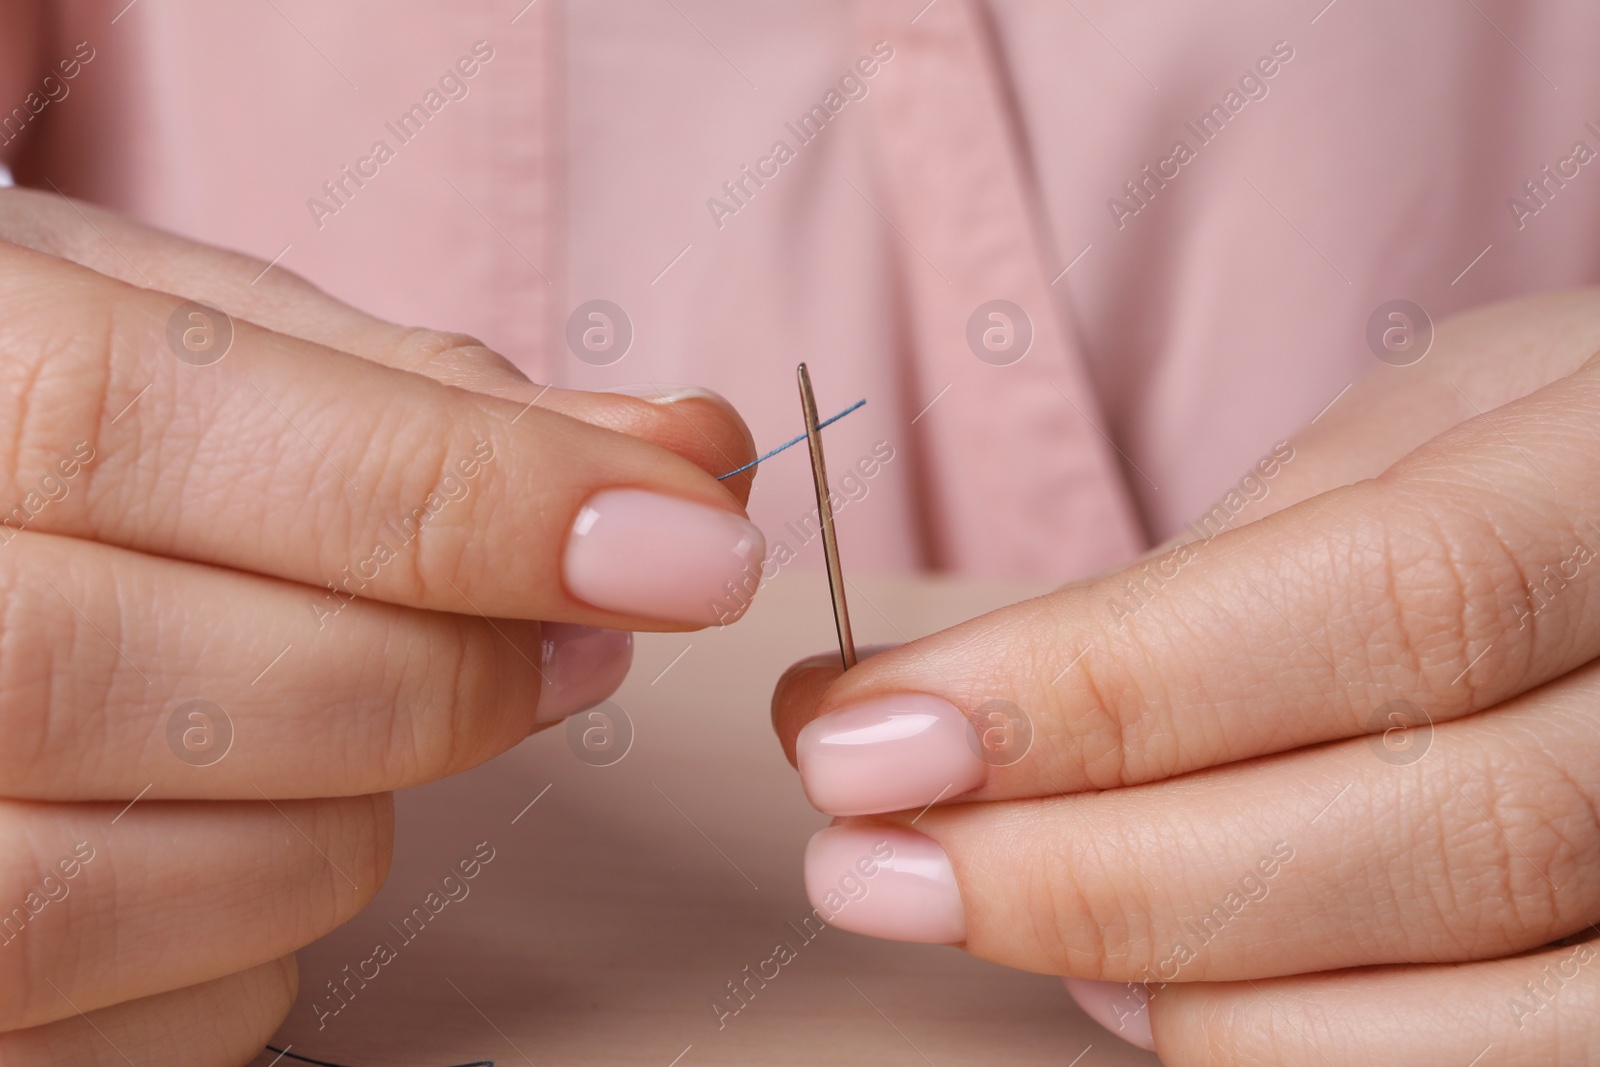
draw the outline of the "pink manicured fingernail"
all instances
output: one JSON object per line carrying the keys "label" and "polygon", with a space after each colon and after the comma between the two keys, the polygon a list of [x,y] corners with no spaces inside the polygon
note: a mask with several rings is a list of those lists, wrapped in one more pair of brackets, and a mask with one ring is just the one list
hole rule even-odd
{"label": "pink manicured fingernail", "polygon": [[568,538],[563,563],[565,585],[574,596],[598,608],[657,619],[703,625],[729,622],[741,615],[750,602],[742,590],[758,575],[766,545],[761,530],[737,514],[669,496],[638,489],[611,489],[594,494],[580,509]]}
{"label": "pink manicured fingernail", "polygon": [[1148,987],[1142,983],[1127,983],[1091,980],[1068,977],[1062,980],[1070,996],[1088,1016],[1111,1033],[1140,1048],[1155,1051],[1148,1006],[1150,998]]}
{"label": "pink manicured fingernail", "polygon": [[612,695],[626,677],[632,661],[633,636],[631,632],[572,624],[544,623],[541,628],[541,691],[535,722],[542,723],[556,721],[599,704]]}
{"label": "pink manicured fingernail", "polygon": [[987,766],[978,754],[977,738],[964,714],[950,702],[930,694],[904,693],[873,698],[823,715],[802,728],[797,741],[797,761],[804,789],[813,806],[829,815],[862,815],[925,807],[937,798],[949,799],[975,788],[985,780]]}
{"label": "pink manicured fingernail", "polygon": [[950,945],[965,940],[964,910],[951,864],[943,849],[928,836],[905,828],[846,825],[827,828],[811,837],[805,852],[805,881],[809,901],[827,923],[845,930],[885,939]]}
{"label": "pink manicured fingernail", "polygon": [[660,404],[671,404],[690,399],[705,399],[728,404],[727,399],[713,391],[699,386],[668,383],[643,383],[608,387],[598,391],[629,396]]}

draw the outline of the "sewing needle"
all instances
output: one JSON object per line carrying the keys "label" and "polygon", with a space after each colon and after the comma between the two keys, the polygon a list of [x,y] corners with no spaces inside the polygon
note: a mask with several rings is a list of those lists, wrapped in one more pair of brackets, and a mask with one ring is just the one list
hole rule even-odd
{"label": "sewing needle", "polygon": [[841,656],[844,667],[848,670],[857,664],[857,657],[849,617],[833,515],[831,506],[816,404],[811,381],[806,365],[802,363],[797,366],[797,374],[816,494],[828,577]]}

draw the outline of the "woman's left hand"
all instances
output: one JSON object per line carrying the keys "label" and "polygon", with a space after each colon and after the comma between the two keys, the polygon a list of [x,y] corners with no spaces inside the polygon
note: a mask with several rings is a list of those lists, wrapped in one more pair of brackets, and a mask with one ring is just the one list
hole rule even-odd
{"label": "woman's left hand", "polygon": [[835,926],[881,937],[959,945],[979,958],[1063,977],[1090,1014],[1172,1066],[1400,1063],[1422,1065],[1600,1063],[1600,914],[1600,543],[1600,355],[1600,297],[1590,292],[1491,309],[1444,326],[1428,362],[1363,382],[1335,416],[1262,463],[1199,539],[1122,572],[1016,605],[874,657],[844,675],[823,656],[790,669],[774,697],[774,721],[814,806],[842,818],[808,845],[805,877],[812,901]]}

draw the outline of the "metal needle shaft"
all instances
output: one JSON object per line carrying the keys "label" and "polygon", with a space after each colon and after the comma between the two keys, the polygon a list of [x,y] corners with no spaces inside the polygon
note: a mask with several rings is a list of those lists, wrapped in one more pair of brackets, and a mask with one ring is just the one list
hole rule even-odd
{"label": "metal needle shaft", "polygon": [[849,617],[833,515],[830,499],[816,403],[809,374],[805,363],[800,363],[797,373],[816,493],[827,571],[842,662],[846,670],[858,663]]}

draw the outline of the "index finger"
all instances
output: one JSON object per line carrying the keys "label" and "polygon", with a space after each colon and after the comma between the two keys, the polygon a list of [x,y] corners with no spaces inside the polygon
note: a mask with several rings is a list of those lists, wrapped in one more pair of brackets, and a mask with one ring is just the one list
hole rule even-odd
{"label": "index finger", "polygon": [[[529,404],[473,393],[239,321],[190,324],[180,299],[126,285],[52,257],[0,244],[0,305],[6,309],[3,373],[11,380],[0,413],[15,442],[0,468],[9,483],[0,499],[20,502],[1,518],[8,526],[89,538],[128,548],[291,579],[323,589],[328,611],[355,595],[425,608],[633,629],[670,629],[729,621],[743,612],[749,597],[729,597],[761,560],[765,543],[734,497],[706,471],[668,450]],[[170,330],[229,328],[232,342],[205,350],[213,362],[182,358]]]}
{"label": "index finger", "polygon": [[[651,386],[594,393],[535,385],[506,358],[464,334],[397,325],[345,304],[281,265],[183,238],[62,195],[17,188],[0,195],[0,239],[65,259],[129,284],[182,295],[271,330],[456,386],[525,404],[537,398],[539,406],[668,448],[717,475],[741,467],[756,455],[750,432],[727,401],[709,391],[690,387]],[[754,472],[725,482],[742,504],[748,498]]]}

